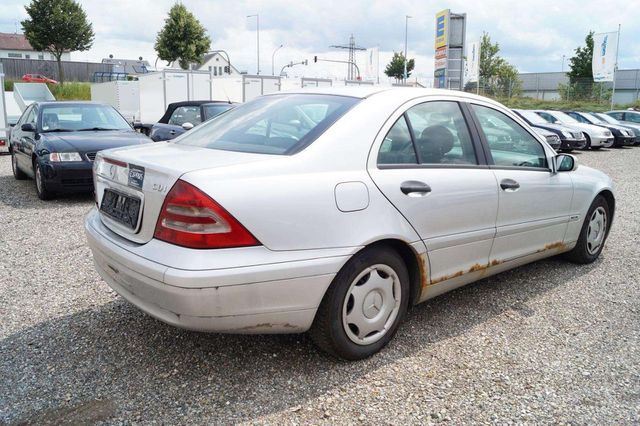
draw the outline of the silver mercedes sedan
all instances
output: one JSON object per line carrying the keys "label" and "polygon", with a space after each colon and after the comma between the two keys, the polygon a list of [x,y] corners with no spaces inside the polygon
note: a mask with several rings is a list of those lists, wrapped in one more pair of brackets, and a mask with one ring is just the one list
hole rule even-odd
{"label": "silver mercedes sedan", "polygon": [[492,100],[461,92],[404,88],[361,87],[305,90],[267,95],[240,106],[170,142],[108,150],[98,154],[94,164],[96,207],[86,216],[85,229],[98,272],[117,293],[143,311],[166,323],[194,330],[237,333],[309,333],[318,346],[334,356],[354,360],[372,355],[389,343],[410,306],[491,275],[559,253],[572,262],[591,263],[602,253],[616,206],[611,178],[598,171],[578,164],[572,155],[558,154],[518,116]]}

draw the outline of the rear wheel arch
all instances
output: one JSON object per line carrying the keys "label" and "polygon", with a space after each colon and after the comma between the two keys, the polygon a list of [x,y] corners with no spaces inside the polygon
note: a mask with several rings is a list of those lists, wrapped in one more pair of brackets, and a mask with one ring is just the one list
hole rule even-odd
{"label": "rear wheel arch", "polygon": [[[415,305],[420,296],[420,292],[423,285],[422,281],[427,279],[426,274],[421,271],[425,270],[419,263],[424,261],[419,254],[406,242],[402,240],[390,238],[376,241],[365,246],[360,251],[366,250],[375,247],[383,247],[392,250],[401,256],[409,274],[410,284],[410,291],[409,306]],[[426,252],[424,256],[426,257]]]}

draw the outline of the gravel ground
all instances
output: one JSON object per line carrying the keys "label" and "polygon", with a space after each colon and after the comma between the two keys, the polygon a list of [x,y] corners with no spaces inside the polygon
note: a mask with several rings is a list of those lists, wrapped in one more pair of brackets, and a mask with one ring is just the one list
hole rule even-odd
{"label": "gravel ground", "polygon": [[320,424],[491,423],[640,424],[640,190],[640,148],[577,153],[580,162],[607,171],[617,183],[618,213],[609,240],[601,258],[592,265],[578,266],[551,259],[510,271],[458,290],[414,308],[391,345],[371,359],[355,363],[338,362],[318,352],[305,335],[275,336],[244,336],[210,335],[175,329],[146,316],[113,293],[94,271],[82,228],[83,217],[93,203],[90,196],[76,196],[49,202],[38,201],[31,181],[14,181],[8,156],[0,157],[0,378],[0,423],[127,423],[196,424],[227,423]]}

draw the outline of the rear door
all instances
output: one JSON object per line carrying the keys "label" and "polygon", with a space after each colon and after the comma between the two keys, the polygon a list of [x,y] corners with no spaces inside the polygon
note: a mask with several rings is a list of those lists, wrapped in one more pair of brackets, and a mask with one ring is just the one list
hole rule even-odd
{"label": "rear door", "polygon": [[[568,223],[573,190],[571,178],[568,173],[553,173],[550,165],[551,157],[547,155],[542,143],[513,117],[497,109],[493,105],[473,102],[470,107],[486,148],[486,155],[499,186],[499,204],[496,235],[490,257],[492,261],[505,261],[546,250],[559,248],[563,242]],[[508,136],[509,143],[495,141],[492,137],[496,128]]]}
{"label": "rear door", "polygon": [[498,192],[495,177],[486,164],[486,160],[475,135],[469,126],[468,111],[452,97],[431,98],[412,101],[392,115],[381,131],[369,157],[369,173],[380,190],[411,224],[425,243],[428,251],[431,284],[460,276],[486,267],[494,235],[498,205]]}

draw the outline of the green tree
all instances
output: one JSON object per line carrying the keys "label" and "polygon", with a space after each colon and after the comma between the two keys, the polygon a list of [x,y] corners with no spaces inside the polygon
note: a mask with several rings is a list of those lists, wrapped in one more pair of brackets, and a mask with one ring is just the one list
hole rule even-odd
{"label": "green tree", "polygon": [[[386,67],[384,73],[389,77],[394,77],[398,81],[403,80],[404,76],[404,65],[405,57],[403,53],[399,52],[394,52],[392,59]],[[410,76],[411,72],[414,68],[415,64],[415,60],[410,58],[407,62],[407,78]]]}
{"label": "green tree", "polygon": [[64,84],[64,72],[61,62],[62,53],[73,51],[85,51],[92,47],[94,36],[92,26],[80,4],[72,0],[33,0],[25,8],[29,18],[21,22],[25,36],[35,51],[47,51],[53,54],[56,59],[58,67],[58,80]]}
{"label": "green tree", "polygon": [[570,70],[567,74],[569,78],[569,84],[559,84],[558,90],[563,100],[574,100],[578,99],[591,100],[589,99],[602,100],[607,98],[602,94],[607,92],[600,84],[593,84],[592,62],[594,45],[593,36],[594,32],[590,31],[585,38],[585,46],[580,46],[575,49],[575,55],[569,59],[569,66]]}
{"label": "green tree", "polygon": [[499,55],[500,48],[498,43],[492,43],[491,39],[488,33],[484,32],[482,36],[480,51],[480,67],[479,71],[481,84],[484,88],[485,93],[492,95],[509,97],[517,95],[521,93],[521,83],[518,77],[518,72],[516,68]]}
{"label": "green tree", "polygon": [[204,56],[210,48],[211,41],[205,29],[192,13],[181,3],[177,3],[170,10],[163,29],[158,33],[155,45],[155,49],[160,59],[170,62],[178,61],[181,69],[188,69],[191,63],[195,63],[202,64]]}
{"label": "green tree", "polygon": [[585,38],[585,47],[580,46],[575,49],[575,55],[569,59],[569,66],[570,70],[567,74],[569,77],[571,82],[573,83],[579,79],[586,79],[593,80],[592,63],[594,43],[593,38],[594,32],[590,31]]}

